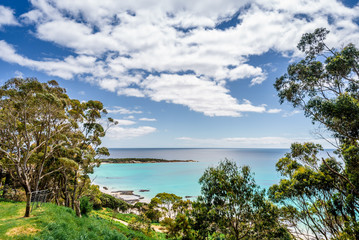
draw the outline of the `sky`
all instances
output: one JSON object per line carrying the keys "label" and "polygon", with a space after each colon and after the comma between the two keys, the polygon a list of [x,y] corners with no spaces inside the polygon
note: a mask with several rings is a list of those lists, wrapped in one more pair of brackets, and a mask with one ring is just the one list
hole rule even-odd
{"label": "sky", "polygon": [[259,148],[289,148],[291,143],[313,141],[329,148],[331,146],[317,134],[319,126],[313,125],[303,112],[285,103],[281,105],[273,85],[276,78],[284,74],[289,64],[300,60],[304,56],[295,48],[302,35],[323,26],[331,31],[326,40],[329,46],[339,49],[349,43],[359,44],[359,5],[357,1],[315,0],[218,0],[120,0],[0,0],[0,85],[14,77],[36,77],[41,83],[54,79],[67,90],[68,96],[82,101],[97,100],[102,101],[108,112],[107,116],[116,119],[119,124],[110,128],[102,144],[111,148],[177,148],[196,147]]}

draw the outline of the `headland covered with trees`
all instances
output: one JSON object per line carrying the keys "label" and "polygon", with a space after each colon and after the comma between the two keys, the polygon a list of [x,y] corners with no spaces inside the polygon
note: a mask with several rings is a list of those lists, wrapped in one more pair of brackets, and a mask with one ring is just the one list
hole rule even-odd
{"label": "headland covered with trees", "polygon": [[[208,168],[200,179],[201,195],[195,201],[185,200],[171,193],[160,193],[148,203],[138,203],[132,205],[101,192],[97,186],[91,184],[89,176],[100,163],[100,159],[108,155],[108,149],[101,147],[101,139],[111,125],[117,123],[112,119],[98,121],[106,116],[106,111],[101,102],[95,101],[82,102],[69,98],[65,90],[54,81],[41,83],[35,79],[11,79],[0,88],[0,181],[0,238],[11,239],[214,239],[359,239],[359,83],[359,49],[351,44],[339,49],[330,48],[325,42],[328,31],[322,27],[311,33],[304,34],[297,47],[306,55],[304,59],[288,66],[287,73],[277,79],[275,85],[281,103],[287,102],[304,111],[305,115],[331,135],[334,154],[321,158],[322,146],[311,143],[293,143],[289,152],[278,161],[276,167],[282,178],[280,182],[270,187],[268,191],[260,188],[254,181],[253,174],[248,166],[241,167],[228,160],[220,162],[218,166]],[[48,203],[31,211],[31,196],[39,190],[49,190]]]}

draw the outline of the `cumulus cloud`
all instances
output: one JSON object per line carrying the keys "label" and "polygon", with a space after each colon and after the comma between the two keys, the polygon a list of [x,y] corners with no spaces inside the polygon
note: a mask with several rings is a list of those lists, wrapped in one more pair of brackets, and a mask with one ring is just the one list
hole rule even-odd
{"label": "cumulus cloud", "polygon": [[156,131],[156,128],[148,126],[142,126],[135,128],[125,128],[117,125],[110,128],[105,136],[111,139],[118,140],[123,139],[127,139],[139,137],[152,133]]}
{"label": "cumulus cloud", "polygon": [[0,27],[7,25],[19,25],[19,24],[14,15],[14,11],[11,9],[4,6],[0,5]]}
{"label": "cumulus cloud", "polygon": [[96,62],[96,58],[90,56],[80,55],[75,57],[73,56],[69,56],[62,60],[54,59],[49,59],[42,61],[38,61],[30,59],[21,55],[17,53],[15,47],[0,39],[0,59],[12,63],[16,63],[22,66],[33,68],[40,71],[43,71],[53,76],[57,76],[66,79],[71,79],[75,75],[79,75],[87,73],[95,66]]}
{"label": "cumulus cloud", "polygon": [[229,90],[224,87],[223,84],[210,81],[203,77],[198,77],[194,75],[177,75],[163,74],[160,76],[150,76],[144,80],[142,84],[145,90],[146,95],[155,101],[164,101],[187,106],[194,111],[201,112],[208,116],[240,116],[242,112],[265,112],[265,106],[253,106],[250,101],[246,100],[240,103],[228,94]]}
{"label": "cumulus cloud", "polygon": [[[0,59],[44,72],[50,75],[66,79],[79,78],[120,95],[135,97],[147,97],[155,101],[163,101],[186,106],[190,109],[211,116],[241,116],[243,112],[275,113],[279,110],[267,109],[265,105],[256,106],[243,99],[233,97],[226,84],[230,81],[244,80],[254,87],[266,80],[267,74],[262,68],[249,61],[251,56],[261,55],[270,51],[275,51],[285,56],[295,57],[301,55],[296,49],[296,44],[303,33],[312,31],[318,27],[326,27],[333,33],[327,38],[330,46],[337,47],[349,42],[359,44],[359,29],[356,20],[359,16],[359,6],[347,7],[337,0],[310,0],[306,1],[264,0],[246,1],[230,0],[216,1],[168,0],[133,1],[129,0],[118,1],[112,0],[102,1],[90,0],[85,2],[69,0],[31,0],[32,9],[21,16],[22,22],[35,28],[34,35],[41,40],[51,42],[72,51],[71,55],[54,59],[33,60],[17,52],[16,47],[4,41],[0,41]],[[17,24],[12,10],[0,6],[1,24]],[[226,28],[217,27],[236,16],[238,23]],[[1,23],[2,19],[7,19],[5,23]]]}

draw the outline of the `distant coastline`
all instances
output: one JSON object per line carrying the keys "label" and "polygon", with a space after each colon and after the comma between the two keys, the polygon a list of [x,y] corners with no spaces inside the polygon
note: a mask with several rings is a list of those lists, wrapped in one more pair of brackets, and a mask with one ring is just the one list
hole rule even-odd
{"label": "distant coastline", "polygon": [[187,162],[197,162],[199,161],[191,160],[169,160],[153,158],[109,158],[105,159],[101,159],[101,163],[109,163],[124,164],[128,164],[147,163],[168,163]]}

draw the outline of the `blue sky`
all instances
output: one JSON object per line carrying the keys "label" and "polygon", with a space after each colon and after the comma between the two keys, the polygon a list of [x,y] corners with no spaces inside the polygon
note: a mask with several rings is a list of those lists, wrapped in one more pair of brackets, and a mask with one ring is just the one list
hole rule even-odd
{"label": "blue sky", "polygon": [[316,134],[318,128],[299,111],[286,104],[280,105],[273,86],[275,79],[284,73],[288,64],[301,58],[302,54],[295,49],[302,34],[310,32],[319,27],[325,27],[331,31],[327,41],[328,45],[339,48],[350,42],[359,45],[359,5],[356,1],[314,0],[257,0],[253,1],[223,0],[219,1],[161,0],[105,0],[101,1],[93,0],[80,1],[66,0],[1,0],[0,8],[0,84],[14,77],[36,77],[41,81],[56,80],[67,89],[69,96],[81,100],[99,100],[103,102],[112,117],[119,121],[118,125],[110,129],[102,144],[108,147],[250,147],[288,148],[291,142],[315,141],[329,147],[327,143]]}

